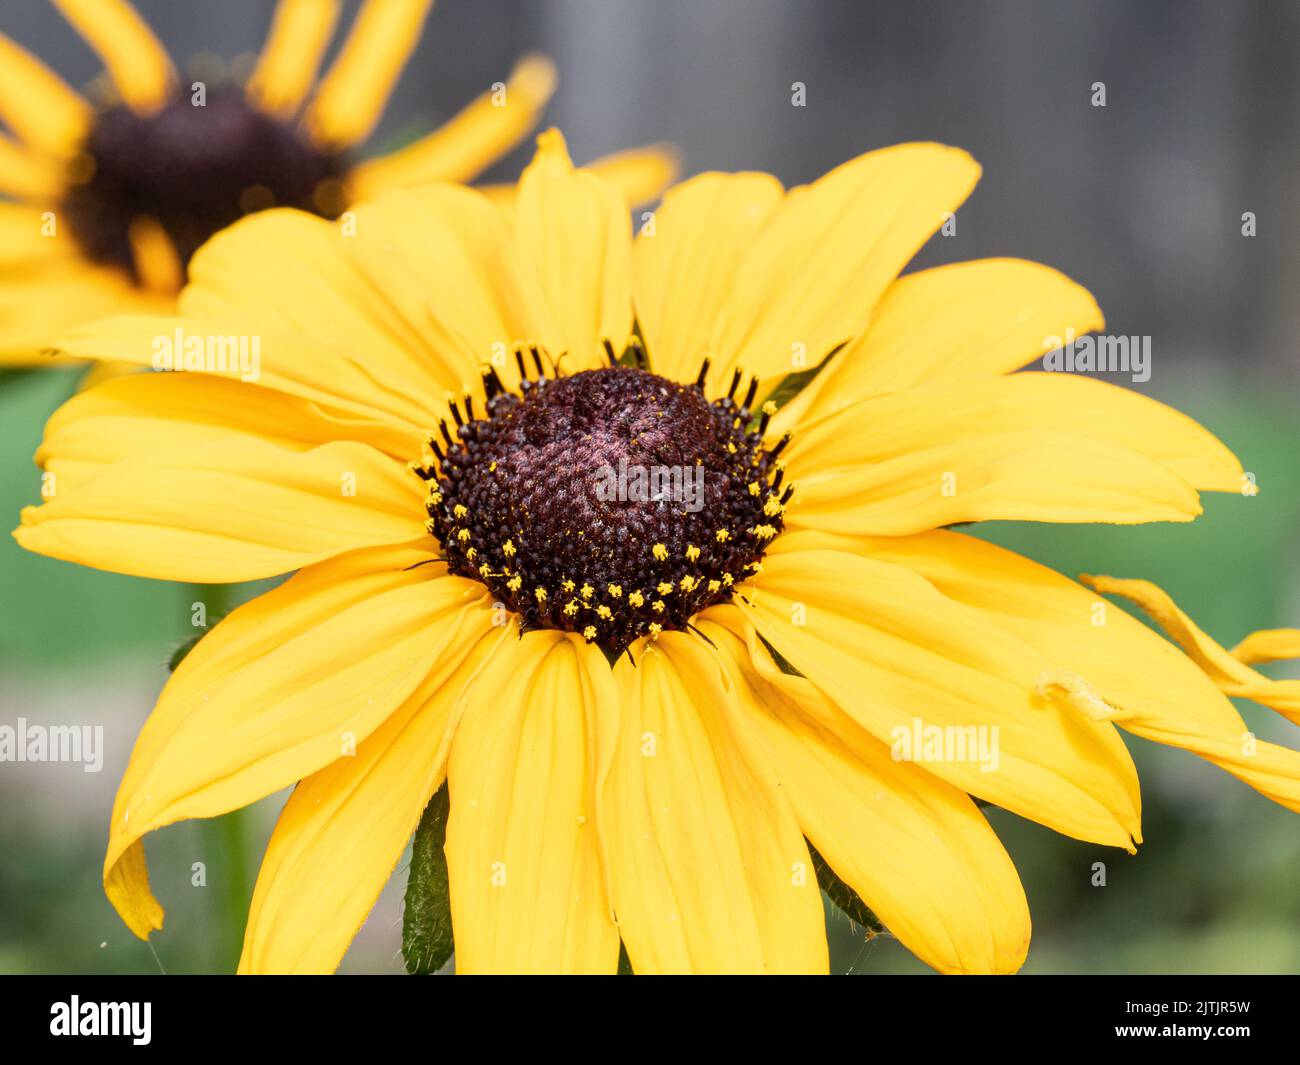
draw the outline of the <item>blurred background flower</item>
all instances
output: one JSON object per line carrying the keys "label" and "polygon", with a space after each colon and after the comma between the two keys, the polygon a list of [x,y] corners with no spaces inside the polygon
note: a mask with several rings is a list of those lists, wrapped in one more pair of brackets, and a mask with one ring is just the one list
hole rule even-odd
{"label": "blurred background flower", "polygon": [[[1300,7],[1266,2],[1007,2],[882,4],[836,0],[442,0],[370,144],[377,150],[401,146],[447,118],[530,50],[553,56],[561,78],[546,119],[564,128],[576,158],[593,158],[633,144],[672,139],[683,148],[686,174],[709,168],[768,170],[795,185],[868,148],[914,139],[936,139],[971,150],[991,176],[961,209],[953,234],[934,238],[912,268],[991,255],[1017,255],[1058,266],[1097,296],[1112,334],[1151,337],[1151,379],[1110,378],[1180,407],[1236,451],[1261,488],[1257,497],[1206,497],[1206,516],[1191,525],[1122,528],[1001,525],[980,532],[1073,576],[1082,570],[1153,579],[1226,647],[1256,628],[1300,624],[1300,300],[1300,62]],[[224,886],[236,878],[202,824],[179,824],[150,842],[155,891],[173,901],[154,955],[122,926],[99,888],[107,815],[131,745],[164,679],[166,658],[197,629],[175,587],[90,571],[25,553],[9,540],[0,545],[0,723],[103,724],[106,748],[102,772],[85,774],[77,764],[0,764],[0,971],[200,971],[230,967],[221,933]],[[991,815],[1022,875],[1036,925],[1026,971],[1300,972],[1300,836],[1292,815],[1206,763],[1129,738],[1144,783],[1144,843],[1136,857],[1071,841],[1000,811]],[[268,0],[139,0],[138,7],[180,65],[200,50],[234,57],[259,48],[275,6]],[[0,504],[11,517],[40,493],[38,471],[28,463],[44,420],[71,387],[64,372],[9,378],[0,391]],[[80,86],[100,72],[100,62],[50,6],[32,1],[0,10],[0,28]],[[401,876],[394,877],[342,970],[399,971]],[[838,915],[831,920],[833,967],[846,972],[918,971],[922,966],[887,937],[870,941]],[[1271,710],[1238,704],[1259,738],[1300,747],[1300,730]],[[247,858],[255,866],[283,796],[260,804]],[[487,179],[517,175],[528,147],[504,158]],[[195,862],[204,862],[206,887],[192,887]],[[1095,886],[1095,862],[1105,863],[1105,887]]]}

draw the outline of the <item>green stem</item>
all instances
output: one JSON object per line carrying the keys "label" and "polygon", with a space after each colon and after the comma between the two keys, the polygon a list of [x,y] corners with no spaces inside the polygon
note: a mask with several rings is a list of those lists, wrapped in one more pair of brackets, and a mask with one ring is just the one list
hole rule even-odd
{"label": "green stem", "polygon": [[[216,888],[215,907],[218,932],[213,951],[215,968],[233,973],[241,955],[248,909],[253,889],[251,864],[249,860],[249,819],[247,809],[241,808],[204,822],[205,851],[214,859],[209,863],[209,883]],[[203,601],[206,607],[207,632],[211,630],[234,605],[233,587],[224,584],[186,585],[186,618],[191,617],[192,602]]]}

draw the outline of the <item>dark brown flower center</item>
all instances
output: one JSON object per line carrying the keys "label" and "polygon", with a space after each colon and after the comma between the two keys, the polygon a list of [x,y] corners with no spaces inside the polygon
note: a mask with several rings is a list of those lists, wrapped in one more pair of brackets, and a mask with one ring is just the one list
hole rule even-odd
{"label": "dark brown flower center", "polygon": [[180,96],[152,115],[142,116],[121,105],[100,112],[82,148],[80,163],[89,176],[69,189],[60,210],[85,254],[97,262],[122,267],[136,275],[129,232],[133,220],[141,216],[156,219],[173,243],[183,266],[210,236],[250,212],[272,206],[292,206],[328,217],[340,212],[344,158],[315,147],[296,127],[255,109],[235,87],[210,91],[205,106],[195,106],[189,96]]}
{"label": "dark brown flower center", "polygon": [[485,379],[486,413],[476,418],[471,398],[430,444],[437,461],[412,466],[430,485],[428,530],[441,541],[451,572],[479,580],[529,628],[549,628],[577,632],[616,655],[639,636],[685,627],[696,612],[730,598],[737,583],[754,574],[767,547],[783,527],[783,512],[790,495],[777,456],[783,444],[766,450],[749,410],[755,388],[738,397],[739,374],[728,396],[710,402],[700,386],[682,385],[642,370],[618,365],[563,377],[525,378],[520,396],[504,391],[494,370]]}

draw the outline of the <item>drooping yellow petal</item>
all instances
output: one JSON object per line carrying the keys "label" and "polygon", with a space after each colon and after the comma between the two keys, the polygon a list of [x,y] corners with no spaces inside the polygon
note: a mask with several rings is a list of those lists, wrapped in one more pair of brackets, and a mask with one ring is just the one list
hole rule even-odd
{"label": "drooping yellow petal", "polygon": [[[1137,604],[1163,628],[1227,695],[1250,699],[1276,710],[1295,723],[1300,725],[1300,679],[1272,680],[1252,668],[1246,663],[1282,656],[1274,652],[1289,651],[1293,656],[1297,650],[1294,633],[1280,636],[1276,631],[1261,639],[1252,647],[1248,639],[1244,656],[1238,657],[1227,651],[1194,623],[1163,590],[1148,581],[1084,575],[1081,579],[1100,593],[1122,596]],[[1268,658],[1253,657],[1257,648],[1267,648]]]}
{"label": "drooping yellow petal", "polygon": [[534,54],[523,58],[511,73],[508,81],[485,92],[438,129],[411,144],[389,154],[357,165],[347,177],[352,198],[369,199],[384,191],[430,181],[469,182],[518,143],[535,127],[556,86],[556,69],[550,58]]}
{"label": "drooping yellow petal", "polygon": [[239,581],[277,575],[367,544],[400,543],[422,535],[424,489],[404,463],[354,439],[325,439],[349,432],[339,417],[320,414],[302,401],[242,383],[165,381],[152,374],[122,378],[76,397],[54,417],[38,458],[54,476],[44,482],[44,505],[25,508],[15,537],[26,549],[87,565],[143,576],[190,581]]}
{"label": "drooping yellow petal", "polygon": [[783,673],[757,641],[748,648],[737,634],[745,628],[732,607],[722,607],[696,619],[701,630],[713,641],[733,678],[750,726],[760,732],[784,792],[789,797],[803,832],[842,879],[853,888],[892,933],[923,960],[946,974],[1015,972],[1023,962],[1030,938],[1030,914],[1015,866],[972,799],[913,762],[894,760],[888,748],[851,720],[806,679]]}
{"label": "drooping yellow petal", "polygon": [[[788,526],[854,534],[905,535],[955,523],[986,520],[1012,520],[1130,524],[1157,521],[1189,521],[1203,512],[1195,489],[1168,467],[1124,445],[1094,437],[1052,430],[1024,430],[992,433],[947,441],[869,465],[829,467],[807,462],[790,479],[797,487],[786,518]],[[823,433],[859,434],[865,430],[854,409],[831,416],[820,428]]]}
{"label": "drooping yellow petal", "polygon": [[32,150],[0,134],[0,194],[20,199],[48,203],[60,195],[64,185],[64,168],[56,159]]}
{"label": "drooping yellow petal", "polygon": [[515,209],[516,230],[521,260],[535,277],[549,309],[551,319],[545,341],[552,354],[568,353],[563,367],[569,372],[607,364],[601,343],[608,339],[621,355],[632,328],[631,245],[628,205],[619,192],[595,175],[574,169],[561,133],[553,129],[538,136],[538,151],[521,178]]}
{"label": "drooping yellow petal", "polygon": [[60,158],[71,157],[84,137],[92,117],[91,108],[80,96],[38,59],[6,36],[0,33],[0,119],[27,144]]}
{"label": "drooping yellow petal", "polygon": [[979,612],[993,625],[1011,632],[1067,672],[1086,680],[1103,702],[1081,704],[1085,712],[1098,713],[1138,736],[1193,751],[1281,804],[1300,811],[1300,752],[1254,740],[1237,712],[1202,669],[1144,625],[1071,580],[1014,553],[966,535],[941,531],[910,537],[840,538],[814,533],[790,534],[777,544],[792,547],[829,546],[903,566],[917,572],[947,596]]}
{"label": "drooping yellow petal", "polygon": [[296,112],[311,86],[323,55],[333,34],[341,7],[341,0],[279,0],[270,30],[257,64],[246,86],[246,93],[251,102],[265,112],[286,118]]}
{"label": "drooping yellow petal", "polygon": [[518,637],[515,626],[466,632],[464,642],[473,648],[453,671],[456,655],[450,653],[409,698],[349,755],[338,759],[300,782],[282,811],[262,862],[246,928],[240,973],[332,973],[378,897],[430,799],[445,778],[447,754],[467,690],[492,663],[500,642]]}
{"label": "drooping yellow petal", "polygon": [[906,144],[870,152],[838,167],[811,185],[791,190],[773,213],[736,271],[721,322],[715,371],[727,375],[736,365],[764,379],[817,366],[830,351],[862,334],[880,297],[916,252],[968,195],[979,176],[980,168],[966,152],[936,144]]}
{"label": "drooping yellow petal", "polygon": [[[1069,335],[1079,336],[1104,327],[1103,315],[1089,292],[1066,276],[1044,265],[1017,259],[984,259],[927,269],[899,278],[885,291],[864,334],[839,353],[783,414],[788,419],[798,405],[801,420],[808,421],[868,397],[920,386],[1012,373],[1061,343]],[[776,431],[793,428],[778,415]]]}
{"label": "drooping yellow petal", "polygon": [[1022,640],[941,593],[921,577],[903,567],[813,545],[787,534],[776,541],[759,576],[742,586],[740,604],[747,621],[781,655],[880,741],[890,745],[917,728],[997,727],[1000,754],[996,771],[983,770],[975,760],[927,761],[925,768],[953,785],[1076,838],[1124,847],[1139,833],[1137,778],[1131,760],[1113,727],[1086,720],[1051,692],[1040,692],[1040,680],[1057,665]]}
{"label": "drooping yellow petal", "polygon": [[345,147],[364,140],[379,120],[396,81],[419,40],[432,0],[365,0],[339,54],[323,79],[306,116],[307,127],[317,142],[334,147]]}
{"label": "drooping yellow petal", "polygon": [[175,89],[176,73],[165,50],[152,31],[127,0],[54,0],[67,19],[101,58],[124,102],[135,112],[147,114],[157,110]]}
{"label": "drooping yellow petal", "polygon": [[617,711],[609,665],[600,651],[571,634],[542,629],[502,644],[489,669],[466,692],[466,708],[453,740],[448,770],[450,809],[446,843],[457,973],[612,973],[617,969],[618,937],[605,892],[600,853],[594,715]]}
{"label": "drooping yellow petal", "polygon": [[1232,649],[1232,655],[1246,665],[1275,661],[1300,658],[1300,629],[1275,629],[1253,632]]}
{"label": "drooping yellow petal", "polygon": [[[780,182],[766,173],[711,173],[696,176],[669,190],[649,230],[642,227],[635,243],[634,258],[637,313],[655,372],[674,380],[695,380],[705,355],[716,355],[721,338],[720,321],[736,270],[784,193]],[[715,382],[725,377],[726,367],[720,367],[710,378]]]}
{"label": "drooping yellow petal", "polygon": [[824,973],[828,965],[823,912],[815,874],[794,813],[768,757],[742,719],[743,704],[708,646],[692,634],[664,633],[658,640],[634,646],[635,668],[623,658],[614,669],[621,690],[618,739],[605,789],[605,811],[613,902],[628,956],[636,973]]}
{"label": "drooping yellow petal", "polygon": [[[835,414],[801,424],[784,456],[790,478],[798,483],[828,473],[884,463],[896,457],[917,454],[937,445],[959,444],[996,434],[1038,431],[1066,433],[1127,448],[1161,465],[1196,489],[1240,492],[1244,481],[1241,465],[1231,451],[1195,421],[1172,408],[1127,389],[1092,379],[1059,373],[1023,373],[923,386],[861,400]],[[958,482],[952,488],[959,496],[964,487]]]}
{"label": "drooping yellow petal", "polygon": [[186,656],[168,682],[137,741],[114,805],[103,877],[109,898],[132,931],[142,938],[162,924],[162,910],[150,892],[139,842],[148,832],[183,819],[214,816],[251,803],[317,771],[353,751],[432,674],[459,664],[475,635],[491,627],[491,615],[480,585],[447,575],[436,565],[410,566],[433,557],[424,546],[363,550],[304,570],[288,582],[232,612]]}

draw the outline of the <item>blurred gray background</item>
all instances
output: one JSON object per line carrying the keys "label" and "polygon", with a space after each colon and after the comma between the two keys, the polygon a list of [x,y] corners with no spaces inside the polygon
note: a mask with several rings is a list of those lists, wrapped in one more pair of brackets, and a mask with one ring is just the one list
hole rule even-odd
{"label": "blurred gray background", "polygon": [[[558,61],[562,82],[546,118],[564,129],[578,161],[635,144],[670,139],[682,147],[687,174],[710,168],[770,170],[789,184],[804,182],[870,147],[930,138],[968,148],[984,166],[984,179],[960,214],[957,236],[931,241],[918,265],[1001,254],[1028,257],[1061,268],[1096,294],[1113,333],[1152,336],[1153,377],[1137,389],[1178,404],[1234,447],[1262,486],[1259,498],[1213,497],[1197,524],[1130,529],[1001,525],[988,535],[1073,575],[1083,570],[1154,578],[1229,646],[1252,628],[1300,624],[1300,300],[1300,4],[1296,0],[886,3],[816,0],[440,0],[370,148],[390,148],[423,133],[504,75],[524,51],[543,50]],[[149,843],[156,887],[169,912],[156,959],[119,924],[97,886],[109,803],[135,734],[163,680],[166,655],[188,631],[191,590],[92,572],[23,554],[6,538],[0,544],[0,723],[18,717],[107,725],[106,769],[94,777],[72,767],[0,765],[0,971],[195,971],[229,968],[220,897],[240,876],[222,866],[220,825],[179,825]],[[1300,820],[1189,755],[1130,740],[1143,777],[1145,844],[1136,858],[1075,843],[996,811],[991,815],[1024,876],[1036,926],[1028,971],[1300,971]],[[231,57],[259,49],[274,5],[268,0],[138,0],[179,65],[203,50]],[[0,505],[11,518],[38,493],[30,458],[44,419],[73,386],[67,374],[45,373],[0,387]],[[5,0],[0,27],[80,85],[99,73],[98,61],[44,0]],[[350,970],[400,971],[400,872],[344,965]],[[839,971],[915,971],[918,965],[888,939],[868,943],[842,919],[834,921],[833,954]],[[1242,707],[1260,737],[1300,747],[1300,731],[1269,712]],[[245,856],[254,869],[281,798],[260,804]],[[529,157],[525,146],[487,175],[508,180]],[[190,862],[209,860],[209,891],[189,888]],[[1092,861],[1111,868],[1106,889],[1090,886]],[[805,83],[807,106],[791,107],[791,83]],[[1244,211],[1256,213],[1257,236],[1241,235]],[[1092,106],[1093,83],[1106,83],[1106,107]]]}

